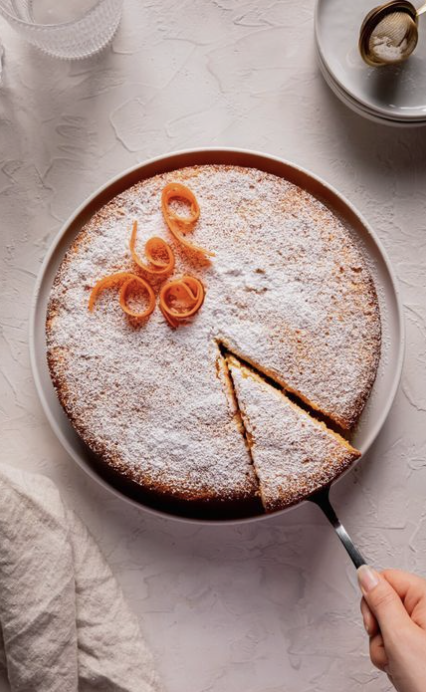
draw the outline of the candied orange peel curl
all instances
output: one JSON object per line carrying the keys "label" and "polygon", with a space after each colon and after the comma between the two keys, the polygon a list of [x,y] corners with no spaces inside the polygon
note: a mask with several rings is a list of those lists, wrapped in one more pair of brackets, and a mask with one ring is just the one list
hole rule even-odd
{"label": "candied orange peel curl", "polygon": [[170,281],[163,286],[160,292],[160,308],[164,316],[170,325],[175,328],[181,323],[194,315],[201,307],[204,301],[205,291],[203,284],[199,279],[191,276],[184,276],[183,278]]}
{"label": "candied orange peel curl", "polygon": [[174,269],[175,265],[175,259],[173,251],[167,242],[163,239],[159,237],[153,237],[147,240],[145,247],[145,254],[148,260],[149,264],[145,264],[140,258],[136,251],[136,241],[138,226],[137,221],[134,221],[129,245],[131,254],[134,261],[139,267],[148,273],[158,276],[164,276],[171,273]]}
{"label": "candied orange peel curl", "polygon": [[[154,310],[156,302],[154,292],[149,283],[142,278],[129,272],[120,272],[105,277],[96,283],[91,292],[89,299],[89,310],[93,311],[97,299],[100,293],[106,289],[120,286],[119,300],[122,310],[131,317],[141,319],[149,317]],[[147,293],[148,300],[148,304],[145,310],[141,311],[136,311],[129,307],[128,302],[128,294],[131,286],[136,287],[138,291]]]}
{"label": "candied orange peel curl", "polygon": [[[209,257],[214,256],[214,253],[192,243],[185,238],[185,235],[193,230],[195,224],[198,220],[200,215],[200,210],[197,199],[192,191],[187,187],[180,183],[174,182],[166,185],[163,190],[161,202],[163,215],[169,229],[175,239],[185,247],[192,251],[197,252]],[[172,199],[182,199],[187,201],[190,205],[190,212],[188,216],[182,216],[178,214],[169,206]]]}

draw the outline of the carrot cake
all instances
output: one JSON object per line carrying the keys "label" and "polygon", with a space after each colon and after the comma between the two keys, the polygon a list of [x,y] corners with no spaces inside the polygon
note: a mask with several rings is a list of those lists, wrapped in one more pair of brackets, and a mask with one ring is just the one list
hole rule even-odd
{"label": "carrot cake", "polygon": [[240,413],[243,430],[258,479],[263,506],[267,512],[278,510],[304,499],[320,488],[328,484],[352,464],[361,455],[345,439],[290,400],[283,391],[276,388],[231,356],[228,363],[238,409]]}
{"label": "carrot cake", "polygon": [[[62,405],[77,432],[94,453],[100,468],[113,474],[113,482],[125,481],[141,492],[144,502],[185,514],[225,516],[262,512],[262,497],[267,509],[277,506],[279,496],[287,503],[301,499],[312,486],[306,465],[297,468],[287,496],[282,488],[265,503],[265,492],[259,485],[259,474],[241,431],[240,415],[230,394],[223,353],[231,353],[248,363],[313,412],[318,412],[332,425],[349,434],[360,417],[375,378],[380,354],[380,315],[374,282],[362,252],[341,220],[320,201],[288,181],[256,169],[221,165],[188,167],[143,180],[104,205],[81,230],[63,260],[53,285],[47,316],[47,355],[52,379]],[[105,276],[129,272],[149,282],[157,308],[142,322],[124,314],[117,288],[100,291],[92,311],[87,307],[94,288]],[[162,196],[166,185],[184,184],[195,196],[201,212],[189,235],[184,228],[180,237],[163,213]],[[185,281],[189,275],[192,282],[180,289],[191,298],[196,279],[205,290],[190,318],[179,324],[157,304],[169,280]],[[150,274],[135,263],[135,253],[144,258],[144,244],[152,238],[165,240],[175,256],[172,276]],[[322,466],[313,485],[331,481],[351,460],[349,452]],[[300,421],[294,430],[286,398],[280,401],[289,436],[300,433]],[[175,213],[184,214],[188,204],[175,198],[170,203]],[[180,242],[182,238],[215,254],[210,258]],[[133,224],[137,221],[137,235],[132,254],[129,244]],[[318,440],[317,424],[309,424],[307,429]]]}

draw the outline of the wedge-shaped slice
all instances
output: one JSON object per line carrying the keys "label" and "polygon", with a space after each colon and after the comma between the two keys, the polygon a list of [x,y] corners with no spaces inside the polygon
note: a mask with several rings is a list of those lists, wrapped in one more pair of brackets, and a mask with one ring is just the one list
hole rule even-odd
{"label": "wedge-shaped slice", "polygon": [[261,496],[265,510],[271,512],[293,504],[305,498],[320,488],[328,484],[338,476],[360,456],[360,452],[353,448],[346,440],[310,415],[291,401],[283,392],[271,385],[231,356],[228,356],[228,364],[254,465],[259,480]]}

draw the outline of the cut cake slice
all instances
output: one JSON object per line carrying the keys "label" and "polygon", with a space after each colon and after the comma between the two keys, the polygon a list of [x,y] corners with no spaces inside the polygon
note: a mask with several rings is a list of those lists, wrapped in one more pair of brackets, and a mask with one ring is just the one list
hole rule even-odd
{"label": "cut cake slice", "polygon": [[229,354],[227,361],[244,427],[248,446],[259,482],[261,496],[265,511],[272,512],[301,501],[322,487],[326,486],[362,455],[344,439],[290,400],[281,389],[276,388]]}

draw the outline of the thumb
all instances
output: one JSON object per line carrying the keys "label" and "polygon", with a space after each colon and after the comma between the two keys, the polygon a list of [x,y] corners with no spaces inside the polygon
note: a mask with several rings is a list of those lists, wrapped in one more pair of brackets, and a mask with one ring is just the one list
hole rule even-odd
{"label": "thumb", "polygon": [[358,570],[358,581],[365,600],[370,609],[377,621],[384,639],[391,637],[396,634],[400,635],[403,628],[411,626],[412,622],[407,612],[401,599],[397,593],[385,578],[369,566],[363,565]]}

